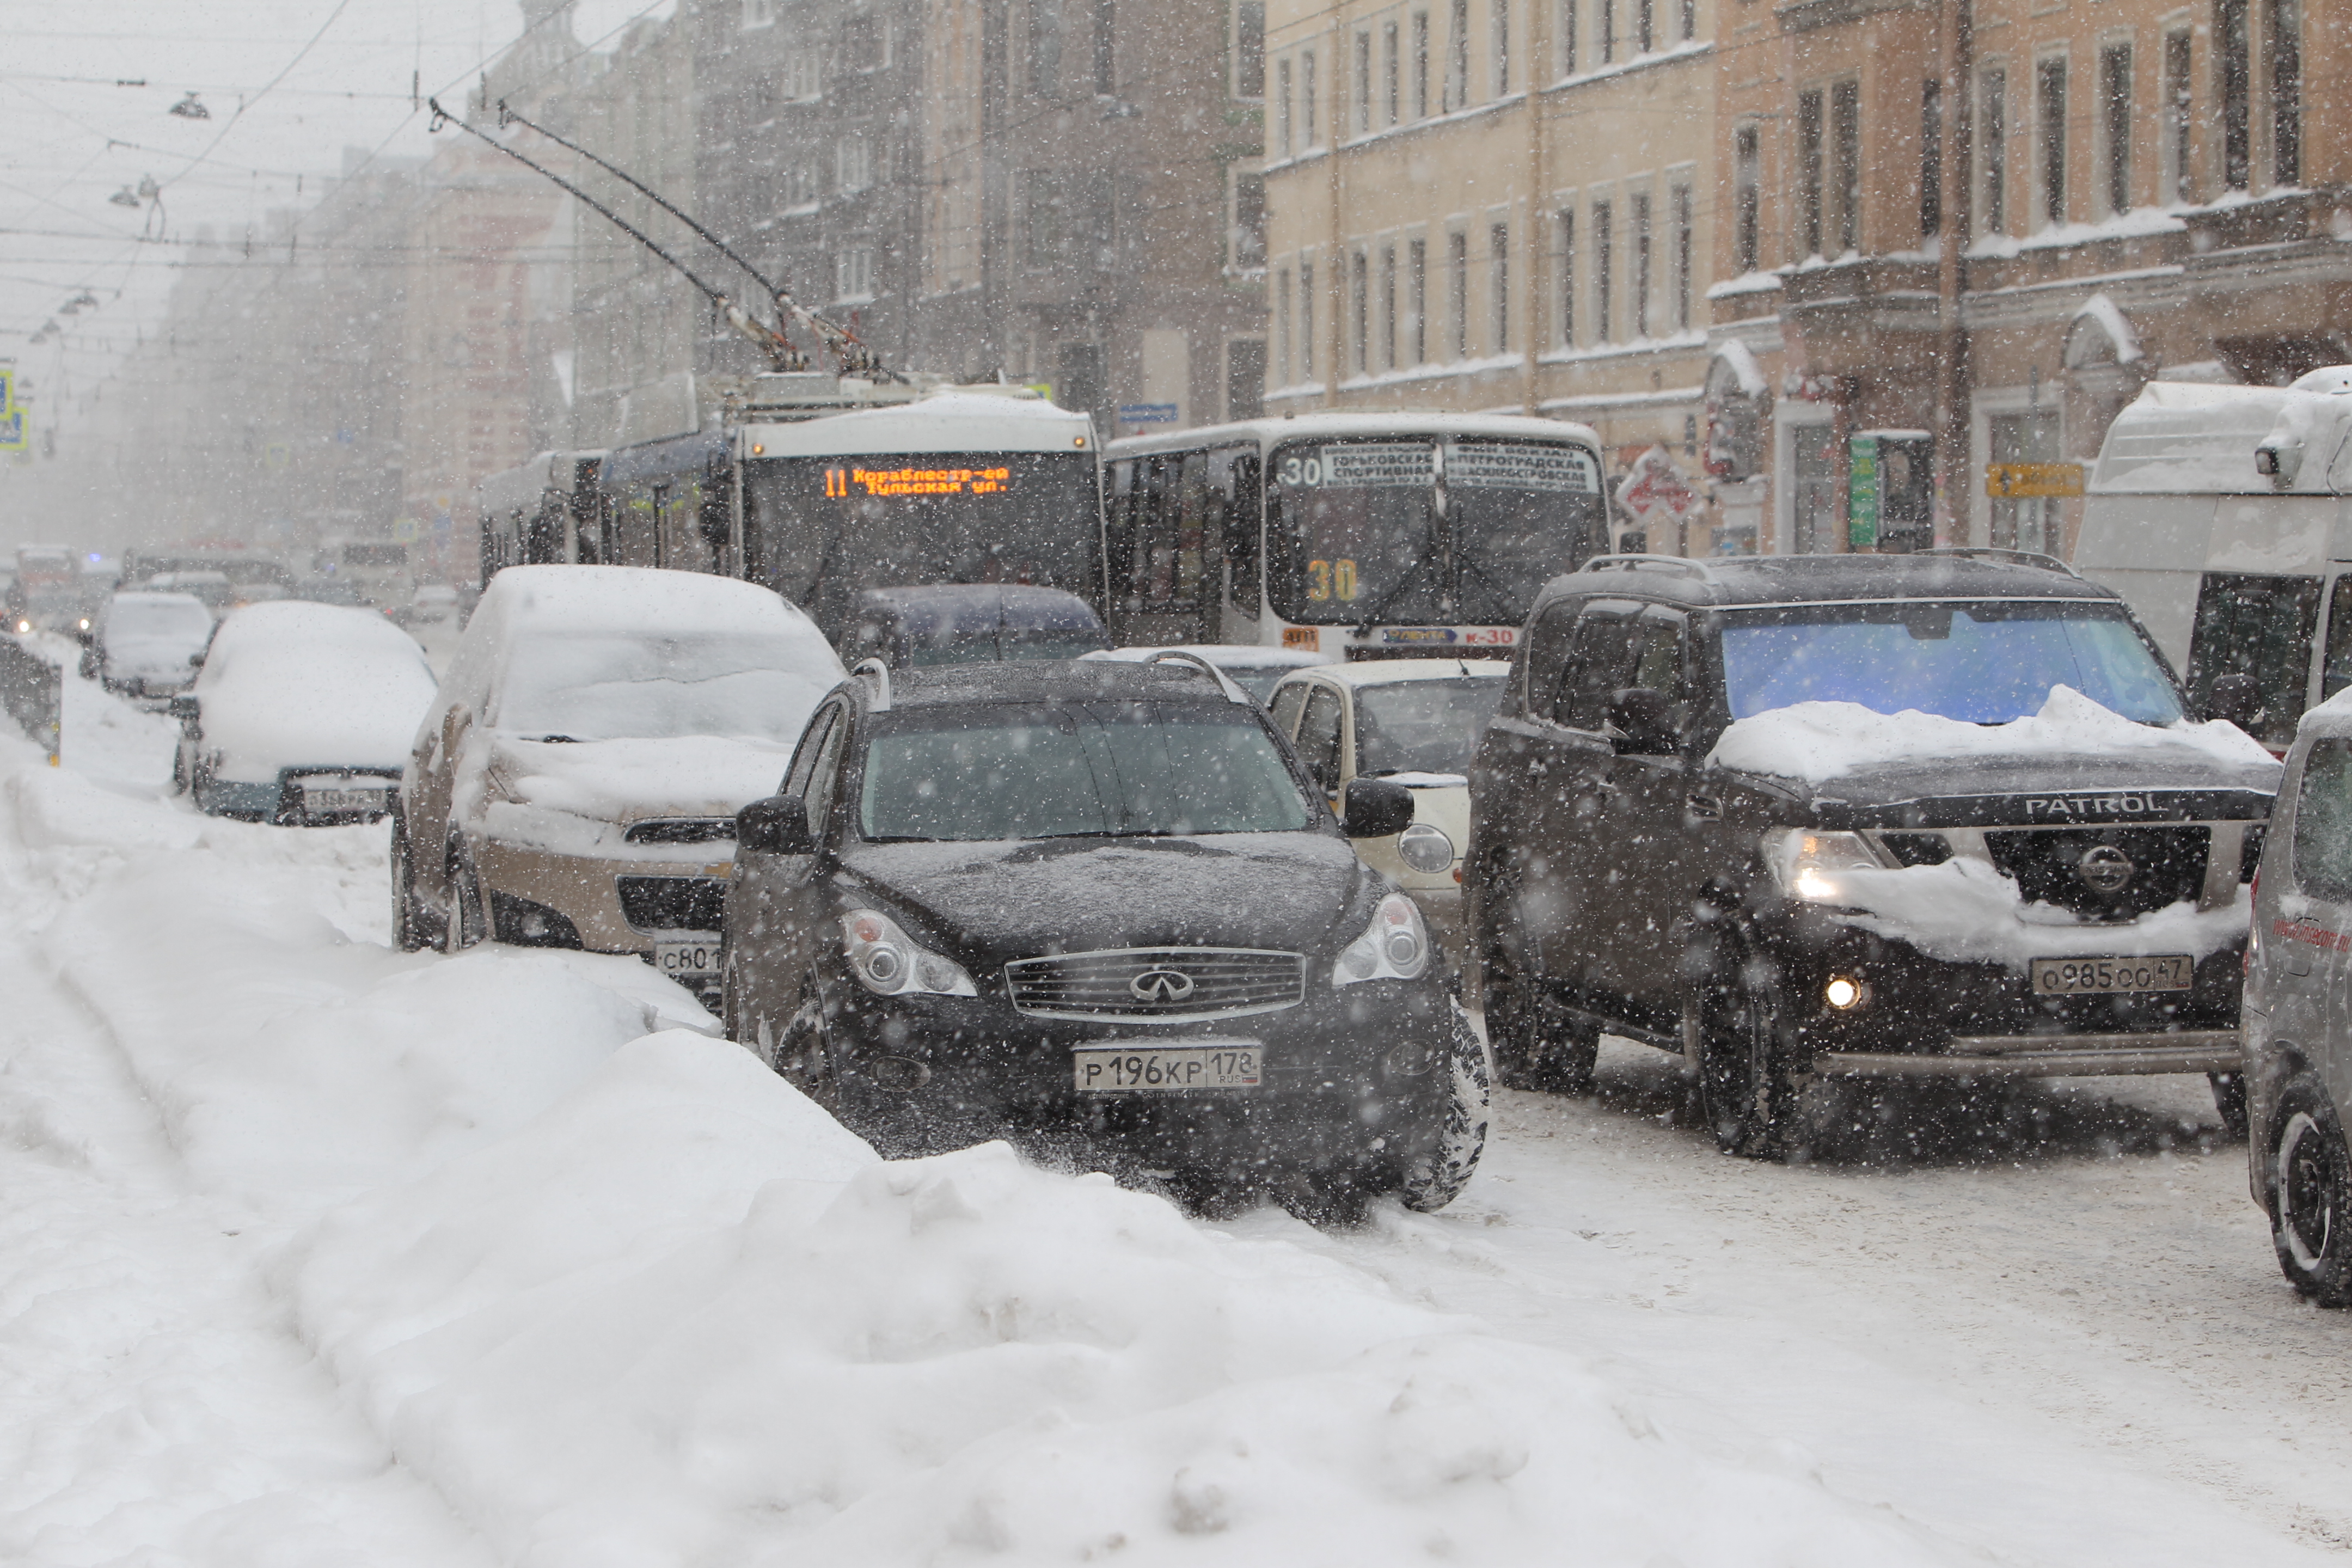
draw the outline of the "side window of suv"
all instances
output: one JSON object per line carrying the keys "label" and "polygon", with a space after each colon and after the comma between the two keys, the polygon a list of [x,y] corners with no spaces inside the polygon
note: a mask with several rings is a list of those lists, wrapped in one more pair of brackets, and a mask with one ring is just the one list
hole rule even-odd
{"label": "side window of suv", "polygon": [[1311,778],[1327,793],[1337,790],[1340,775],[1341,710],[1339,695],[1328,687],[1317,685],[1307,700],[1297,740],[1297,747]]}
{"label": "side window of suv", "polygon": [[805,731],[797,747],[781,793],[806,798],[810,781],[832,729],[838,721],[841,710],[835,703],[821,710]]}
{"label": "side window of suv", "polygon": [[2306,892],[2332,901],[2352,901],[2352,741],[2332,740],[2316,742],[2309,754],[2296,795],[2293,868],[2296,885]]}
{"label": "side window of suv", "polygon": [[1654,609],[1644,613],[1638,621],[1633,672],[1625,685],[1655,689],[1664,697],[1677,728],[1687,721],[1691,696],[1687,673],[1684,616],[1670,611]]}
{"label": "side window of suv", "polygon": [[1568,658],[1563,662],[1552,702],[1552,719],[1568,728],[1596,732],[1603,729],[1613,692],[1630,684],[1640,648],[1640,626],[1622,605],[1597,605],[1588,608],[1577,626]]}
{"label": "side window of suv", "polygon": [[841,773],[839,763],[851,726],[845,714],[837,709],[835,719],[824,738],[814,764],[807,791],[809,826],[813,835],[822,839]]}

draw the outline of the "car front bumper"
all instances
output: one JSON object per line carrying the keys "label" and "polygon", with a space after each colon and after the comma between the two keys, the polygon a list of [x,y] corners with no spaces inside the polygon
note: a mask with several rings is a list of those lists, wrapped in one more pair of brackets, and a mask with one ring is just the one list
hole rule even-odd
{"label": "car front bumper", "polygon": [[[689,859],[675,853],[621,858],[581,856],[486,838],[475,846],[475,868],[491,915],[491,933],[497,940],[526,945],[575,947],[592,952],[654,956],[658,939],[707,935],[715,948],[731,862],[712,858],[730,847],[723,844],[685,847]],[[537,930],[521,929],[534,914]],[[699,987],[698,977],[680,976]]]}

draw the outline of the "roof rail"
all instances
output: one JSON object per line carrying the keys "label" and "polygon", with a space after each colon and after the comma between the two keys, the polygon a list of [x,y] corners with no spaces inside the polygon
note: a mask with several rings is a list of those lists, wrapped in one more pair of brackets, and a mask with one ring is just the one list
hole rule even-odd
{"label": "roof rail", "polygon": [[1717,581],[1715,574],[1706,563],[1690,558],[1660,554],[1627,552],[1598,555],[1588,560],[1580,570],[1588,573],[1609,570],[1637,571],[1645,569],[1672,572],[1710,582]]}
{"label": "roof rail", "polygon": [[855,665],[850,672],[852,678],[867,679],[871,688],[868,704],[868,712],[887,712],[892,705],[891,678],[888,665],[878,657],[869,657]]}
{"label": "roof rail", "polygon": [[2001,547],[1978,546],[1942,546],[1911,552],[1912,554],[1969,558],[1985,558],[2060,572],[2081,580],[2081,575],[2066,562],[2047,553]]}
{"label": "roof rail", "polygon": [[1192,665],[1207,674],[1219,687],[1228,700],[1254,707],[1255,702],[1242,688],[1209,661],[1197,654],[1183,649],[1163,648],[1153,653],[1144,662],[1150,666],[1166,662],[1181,662]]}

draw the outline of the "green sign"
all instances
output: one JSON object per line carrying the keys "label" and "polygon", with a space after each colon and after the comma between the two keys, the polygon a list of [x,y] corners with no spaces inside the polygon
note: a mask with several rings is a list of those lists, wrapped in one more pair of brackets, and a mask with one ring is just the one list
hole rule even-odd
{"label": "green sign", "polygon": [[1850,439],[1848,513],[1850,550],[1874,548],[1878,540],[1881,508],[1879,442],[1875,436],[1855,436]]}
{"label": "green sign", "polygon": [[26,411],[16,403],[14,395],[15,374],[13,370],[0,367],[0,451],[23,451],[28,445]]}

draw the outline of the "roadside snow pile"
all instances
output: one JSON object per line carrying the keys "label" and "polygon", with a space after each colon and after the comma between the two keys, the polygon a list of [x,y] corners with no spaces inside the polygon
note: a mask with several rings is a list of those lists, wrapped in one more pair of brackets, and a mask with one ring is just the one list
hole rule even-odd
{"label": "roadside snow pile", "polygon": [[1819,783],[1865,769],[1954,759],[2102,755],[2137,752],[2186,752],[2229,763],[2268,763],[2275,760],[2243,731],[2224,721],[2158,726],[2133,721],[2064,685],[2057,685],[2038,713],[2003,724],[1983,725],[1908,709],[1891,715],[1845,701],[1804,701],[1738,720],[1727,728],[1707,758],[1709,765]]}

